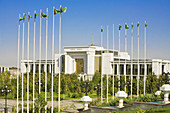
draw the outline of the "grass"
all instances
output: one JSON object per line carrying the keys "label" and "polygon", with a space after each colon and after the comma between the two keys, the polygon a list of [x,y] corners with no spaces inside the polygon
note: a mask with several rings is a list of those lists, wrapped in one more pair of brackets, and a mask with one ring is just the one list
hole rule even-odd
{"label": "grass", "polygon": [[128,111],[124,111],[110,112],[113,113],[170,113],[170,108],[168,107],[166,108],[159,108],[151,109],[143,110],[139,108],[135,109],[137,110]]}
{"label": "grass", "polygon": [[[85,93],[82,93],[82,94],[81,98],[80,96],[76,98],[68,97],[68,94],[60,94],[60,97],[65,100],[66,100],[81,99],[84,95],[85,97]],[[88,96],[90,96],[92,98],[97,98],[96,91],[93,91],[93,95],[92,93],[91,95],[89,91]],[[58,93],[53,92],[53,96],[54,102],[58,97]],[[10,92],[7,96],[7,99],[9,99],[16,100],[17,98],[12,99],[14,98],[12,98],[12,94]],[[48,91],[47,93],[47,100],[50,101],[51,99],[50,93]],[[24,95],[24,99],[25,101],[27,97],[27,93],[25,93]],[[32,94],[29,94],[29,99],[32,100],[33,96],[32,98]],[[0,96],[0,99],[5,99],[5,96]],[[43,96],[44,98],[45,96],[45,92],[41,92]],[[38,93],[36,93],[35,96],[36,99],[38,97]],[[74,92],[76,93],[72,93],[70,92],[71,95],[76,94],[78,93]],[[22,100],[21,96],[19,99],[20,100]]]}

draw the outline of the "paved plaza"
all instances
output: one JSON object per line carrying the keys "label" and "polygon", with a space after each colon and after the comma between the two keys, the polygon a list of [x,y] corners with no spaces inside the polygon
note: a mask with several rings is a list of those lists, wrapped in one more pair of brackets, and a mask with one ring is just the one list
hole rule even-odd
{"label": "paved plaza", "polygon": [[[73,103],[76,107],[76,109],[83,108],[83,103],[78,103],[75,101],[80,101],[80,99],[77,99],[73,100],[62,100],[61,102],[61,106],[65,107],[68,106],[72,105]],[[17,108],[16,104],[17,102],[17,100],[9,100],[7,101],[8,103],[9,112],[13,111],[12,110],[12,106],[16,106],[14,107]],[[0,112],[3,112],[4,111],[5,103],[5,99],[0,99]],[[58,104],[58,101],[54,101],[54,106],[55,108]],[[47,106],[51,106],[51,101],[48,101],[48,102]],[[28,101],[24,101],[25,105],[27,102]],[[32,104],[32,101],[28,102],[31,104]],[[20,103],[22,103],[21,99],[19,102]]]}

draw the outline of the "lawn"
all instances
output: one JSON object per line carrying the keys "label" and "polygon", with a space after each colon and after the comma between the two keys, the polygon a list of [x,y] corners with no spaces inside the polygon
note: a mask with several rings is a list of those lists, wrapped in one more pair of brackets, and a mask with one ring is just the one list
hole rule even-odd
{"label": "lawn", "polygon": [[166,108],[157,108],[153,109],[143,110],[139,108],[135,109],[137,110],[129,111],[125,111],[111,112],[114,113],[170,113],[170,108],[168,107]]}

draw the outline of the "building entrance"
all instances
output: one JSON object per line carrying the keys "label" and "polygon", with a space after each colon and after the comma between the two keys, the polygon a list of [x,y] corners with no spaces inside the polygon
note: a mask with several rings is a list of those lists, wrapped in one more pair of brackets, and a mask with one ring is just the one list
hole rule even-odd
{"label": "building entrance", "polygon": [[76,72],[77,74],[84,73],[84,60],[82,59],[75,59],[76,63]]}

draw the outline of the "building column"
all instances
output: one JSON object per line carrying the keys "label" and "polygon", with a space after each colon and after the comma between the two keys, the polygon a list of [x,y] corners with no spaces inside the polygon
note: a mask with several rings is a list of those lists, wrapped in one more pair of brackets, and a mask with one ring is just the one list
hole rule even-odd
{"label": "building column", "polygon": [[119,75],[119,64],[117,64],[117,75]]}
{"label": "building column", "polygon": [[51,70],[51,66],[53,65],[49,64],[49,73],[53,72]]}
{"label": "building column", "polygon": [[144,67],[144,74],[146,78],[147,75],[147,64],[145,62]]}
{"label": "building column", "polygon": [[2,72],[2,67],[0,67],[1,69],[1,74]]}
{"label": "building column", "polygon": [[68,73],[67,68],[67,59],[68,57],[67,56],[69,55],[65,54],[65,74],[67,74]]}
{"label": "building column", "polygon": [[162,74],[162,63],[160,61],[160,68],[159,75]]}
{"label": "building column", "polygon": [[[125,85],[126,83],[126,62],[125,60],[124,68],[124,72],[125,80]],[[126,91],[126,84],[125,86],[125,93]]]}
{"label": "building column", "polygon": [[[87,73],[88,75],[90,71],[89,70],[90,64],[90,60],[89,62],[90,58],[89,60],[90,56],[89,58],[90,54],[91,53],[87,52]],[[84,71],[85,71],[85,70],[84,69]]]}

